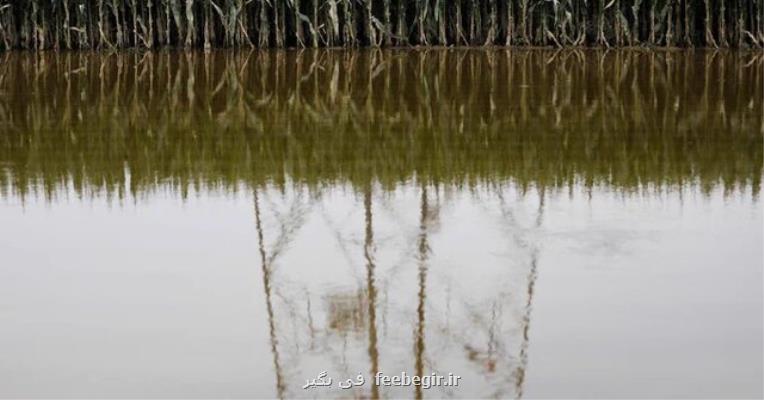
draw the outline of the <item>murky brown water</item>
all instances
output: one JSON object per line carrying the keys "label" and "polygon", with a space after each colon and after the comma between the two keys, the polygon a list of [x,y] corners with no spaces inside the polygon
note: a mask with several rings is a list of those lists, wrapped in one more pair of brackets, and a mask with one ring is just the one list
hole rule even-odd
{"label": "murky brown water", "polygon": [[[764,226],[760,196],[764,129],[764,59],[760,53],[731,52],[549,51],[333,51],[101,54],[89,53],[1,53],[0,59],[0,397],[528,397],[762,397],[762,246]],[[397,375],[460,375],[458,387],[374,386],[374,374]],[[334,380],[330,386],[302,389],[323,371]],[[345,390],[338,385],[361,374],[365,383]]]}

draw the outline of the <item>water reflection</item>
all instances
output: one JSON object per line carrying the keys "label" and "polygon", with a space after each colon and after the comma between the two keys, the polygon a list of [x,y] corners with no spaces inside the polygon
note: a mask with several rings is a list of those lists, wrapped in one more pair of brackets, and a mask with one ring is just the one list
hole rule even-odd
{"label": "water reflection", "polygon": [[95,53],[3,54],[0,72],[0,160],[6,171],[0,178],[3,195],[24,196],[31,190],[51,197],[64,185],[83,195],[103,191],[114,196],[151,192],[159,185],[170,185],[185,194],[190,188],[219,187],[235,188],[237,183],[296,182],[316,187],[321,183],[349,181],[361,188],[370,178],[390,188],[415,176],[424,182],[464,184],[510,179],[526,186],[571,187],[576,181],[588,186],[600,184],[628,190],[698,184],[706,191],[719,184],[729,191],[750,184],[758,194],[761,177],[762,155],[764,60],[760,53],[617,51],[349,51],[161,53],[99,55]]}
{"label": "water reflection", "polygon": [[[500,244],[505,236],[511,240],[505,245],[469,243],[469,249],[456,248],[431,261],[438,249],[433,247],[430,234],[450,243],[461,232],[457,225],[443,232],[441,210],[450,208],[452,195],[447,188],[423,184],[409,187],[392,195],[382,187],[369,184],[355,196],[359,204],[354,209],[331,207],[332,200],[321,195],[305,196],[301,187],[256,189],[253,196],[256,228],[261,259],[276,390],[279,398],[326,396],[374,398],[387,397],[521,397],[529,355],[531,313],[540,247],[533,233],[542,227],[545,195],[538,193],[538,209],[533,218],[521,223],[506,198],[517,196],[517,187],[497,187],[478,194],[484,213],[496,215],[495,224],[480,225],[488,239],[498,227]],[[410,375],[459,374],[468,385],[461,388],[434,388],[377,386],[372,378],[379,372],[391,375],[404,371]],[[367,385],[353,388],[353,393],[333,385],[316,393],[304,392],[304,380],[326,369],[332,377],[355,377],[359,372],[366,377]],[[292,248],[307,221],[320,216],[323,229],[336,232],[332,235],[311,231],[296,248]],[[320,243],[325,260],[307,264],[299,255],[314,241]],[[260,206],[264,195],[273,207],[269,233],[264,225]],[[495,251],[508,246],[512,254],[494,259]],[[473,258],[477,265],[465,264],[473,252],[481,252],[490,256]],[[406,213],[411,220],[401,222],[399,212]],[[278,254],[297,258],[278,260]],[[331,235],[338,243],[331,247]],[[320,269],[319,273],[306,271],[312,268]],[[270,235],[272,245],[264,244]],[[384,221],[378,228],[373,221]]]}
{"label": "water reflection", "polygon": [[[261,271],[264,311],[250,316],[265,327],[267,363],[256,365],[257,376],[273,373],[272,391],[259,387],[245,393],[251,397],[522,397],[528,393],[538,277],[543,269],[564,266],[580,272],[592,264],[645,262],[684,272],[655,299],[698,299],[685,282],[698,278],[680,267],[693,257],[715,284],[701,296],[744,297],[753,307],[725,309],[725,315],[746,315],[728,326],[746,325],[734,332],[757,332],[754,315],[761,315],[761,290],[750,286],[760,275],[761,255],[746,254],[746,240],[761,239],[758,202],[762,172],[764,58],[760,53],[616,51],[325,51],[294,52],[124,53],[2,54],[0,77],[0,200],[5,201],[18,228],[34,223],[13,206],[68,205],[67,197],[89,198],[94,202],[134,199],[136,209],[151,208],[151,200],[180,197],[189,202],[200,198],[216,218],[222,209],[244,197],[255,257],[241,256],[247,268]],[[587,248],[583,261],[574,246],[592,244],[597,222],[609,246],[624,232],[637,239],[663,234],[633,259]],[[376,386],[375,373],[416,375],[458,373],[462,386],[429,388]],[[335,385],[312,392],[303,390],[304,381],[325,370],[336,379],[365,375],[367,384],[344,391]],[[131,217],[147,224],[124,238],[132,256],[155,257],[138,243],[150,228],[174,222],[163,214],[160,222],[138,214]],[[739,344],[749,356],[762,344],[713,331],[726,325],[704,317],[698,332]],[[738,355],[731,362],[712,352],[735,379],[757,361]],[[727,235],[714,239],[683,234],[697,221],[706,233],[712,227]],[[722,267],[703,252],[714,245],[734,261]],[[696,205],[683,209],[684,193],[713,204],[710,212]],[[643,313],[641,321],[655,322],[651,313],[673,306],[667,300]],[[111,221],[131,206],[124,200],[102,219]],[[633,365],[641,371],[661,370],[652,359]],[[570,362],[611,359],[609,354],[587,354]],[[640,333],[624,338],[631,345],[650,342]],[[233,248],[217,242],[212,252],[226,255]],[[177,220],[201,218],[201,208],[189,214]],[[27,260],[9,245],[10,259]],[[711,203],[721,191],[723,200],[743,205]],[[226,231],[208,241],[235,239]],[[76,223],[98,224],[99,219],[86,216]],[[680,203],[679,208],[660,215],[661,208]],[[646,279],[665,276],[646,268]],[[686,353],[702,353],[708,348],[699,346]],[[608,325],[603,315],[592,326]],[[687,341],[670,338],[677,348]],[[557,330],[547,322],[541,332]],[[619,281],[611,275],[604,288]],[[603,346],[611,336],[600,333]],[[95,229],[81,233],[93,239]],[[623,314],[614,307],[608,316]],[[642,282],[636,273],[628,281]]]}
{"label": "water reflection", "polygon": [[283,373],[280,365],[277,344],[277,338],[274,317],[274,312],[272,299],[271,280],[271,266],[267,259],[263,236],[263,230],[260,216],[259,201],[256,189],[254,192],[254,202],[255,218],[258,241],[258,247],[261,258],[261,262],[263,281],[263,291],[265,295],[270,341],[270,346],[273,357],[273,361],[274,373],[276,377],[276,391],[279,398],[284,398],[284,390],[285,386],[283,378]]}

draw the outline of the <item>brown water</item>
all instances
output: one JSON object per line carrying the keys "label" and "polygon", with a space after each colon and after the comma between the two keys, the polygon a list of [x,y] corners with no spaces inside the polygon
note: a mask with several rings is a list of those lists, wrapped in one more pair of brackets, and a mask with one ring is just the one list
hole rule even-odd
{"label": "brown water", "polygon": [[[565,51],[533,50],[331,51],[177,53],[6,53],[0,61],[0,397],[470,397],[762,397],[762,246],[764,226],[760,194],[764,129],[764,59],[760,53],[731,52]],[[460,375],[459,385],[425,388],[372,385],[374,374],[399,375]],[[331,386],[302,389],[323,370],[334,379]],[[365,384],[342,390],[337,384],[361,374]]]}

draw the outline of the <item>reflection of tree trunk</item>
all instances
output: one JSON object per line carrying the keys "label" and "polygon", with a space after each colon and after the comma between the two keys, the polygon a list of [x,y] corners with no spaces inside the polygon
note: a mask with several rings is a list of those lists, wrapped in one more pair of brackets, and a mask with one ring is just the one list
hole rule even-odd
{"label": "reflection of tree trunk", "polygon": [[545,191],[543,188],[539,189],[539,205],[537,213],[536,226],[537,230],[541,225],[543,223],[543,219],[545,202]]}
{"label": "reflection of tree trunk", "polygon": [[[516,373],[515,392],[517,398],[521,398],[523,394],[523,387],[528,360],[529,337],[529,333],[532,305],[532,301],[534,293],[534,288],[537,276],[538,254],[538,250],[534,249],[531,256],[531,264],[528,277],[527,300],[524,312],[523,321],[523,336],[520,350],[519,363]],[[545,193],[542,188],[539,193],[539,205],[536,222],[536,228],[539,229],[543,221],[543,214],[545,202]]]}
{"label": "reflection of tree trunk", "polygon": [[[416,356],[415,363],[415,370],[416,375],[422,377],[424,366],[425,331],[425,288],[427,269],[427,258],[429,250],[427,239],[427,226],[428,210],[427,191],[425,186],[422,190],[421,202],[420,231],[418,247],[419,251],[419,285],[417,315],[417,325],[415,345]],[[415,396],[418,400],[422,398],[422,388],[418,384],[415,388]]]}
{"label": "reflection of tree trunk", "polygon": [[373,256],[373,244],[372,211],[371,187],[365,191],[364,197],[365,219],[366,224],[365,229],[365,237],[364,254],[367,264],[367,284],[368,306],[369,330],[369,345],[368,350],[371,363],[371,371],[372,377],[371,381],[372,399],[379,399],[379,393],[378,388],[373,378],[379,370],[378,359],[376,316],[376,291],[374,274],[375,266]]}
{"label": "reflection of tree trunk", "polygon": [[260,217],[259,202],[256,188],[254,191],[254,202],[256,226],[258,238],[259,249],[261,260],[264,288],[266,299],[266,303],[269,327],[271,350],[273,357],[273,361],[276,378],[276,385],[278,397],[283,400],[285,387],[279,361],[273,307],[271,297],[271,268],[267,261],[262,226]]}
{"label": "reflection of tree trunk", "polygon": [[523,318],[523,336],[520,350],[519,363],[516,373],[515,393],[517,398],[521,398],[523,394],[523,387],[526,369],[528,361],[529,333],[533,293],[534,295],[534,288],[537,275],[537,268],[538,252],[534,250],[531,262],[531,269],[528,278],[527,301]]}

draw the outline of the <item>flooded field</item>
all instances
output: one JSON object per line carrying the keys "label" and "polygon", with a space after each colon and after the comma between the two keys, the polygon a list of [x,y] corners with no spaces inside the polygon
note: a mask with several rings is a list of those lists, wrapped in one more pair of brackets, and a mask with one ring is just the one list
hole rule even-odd
{"label": "flooded field", "polygon": [[[764,127],[764,57],[761,52],[538,50],[323,50],[319,51],[100,53],[77,52],[7,53],[0,55],[0,397],[369,398],[762,397],[763,229],[761,194]],[[458,385],[408,386],[377,384],[376,376],[459,376]],[[322,387],[316,379],[323,372],[333,383]]]}

